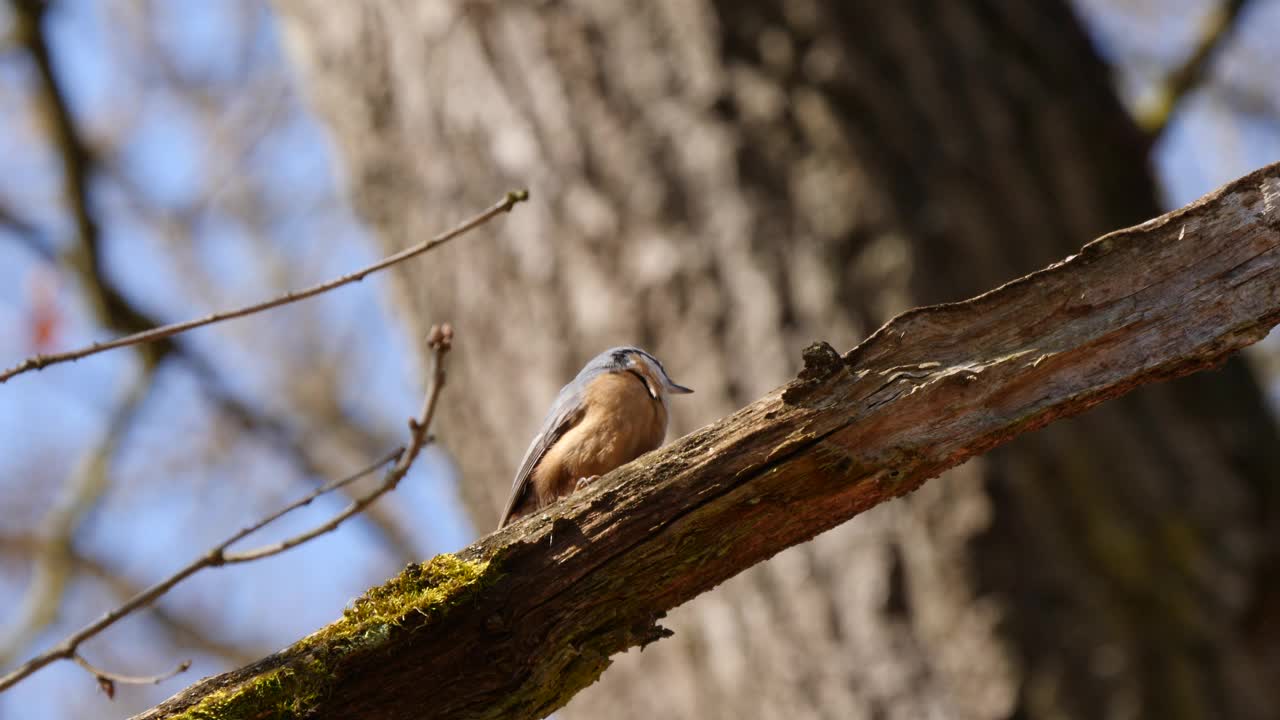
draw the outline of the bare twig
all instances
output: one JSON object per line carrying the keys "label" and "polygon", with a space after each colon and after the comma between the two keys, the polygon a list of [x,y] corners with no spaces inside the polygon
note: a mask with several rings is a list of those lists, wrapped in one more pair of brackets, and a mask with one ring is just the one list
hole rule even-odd
{"label": "bare twig", "polygon": [[[1,693],[40,669],[60,659],[75,659],[81,644],[135,611],[150,604],[188,577],[205,568],[248,562],[281,553],[337,528],[344,520],[356,514],[398,485],[407,474],[418,454],[431,440],[428,430],[436,412],[439,396],[445,382],[444,358],[451,348],[453,332],[448,324],[432,328],[428,341],[433,351],[434,370],[420,415],[410,420],[410,441],[406,447],[399,449],[353,475],[325,485],[286,507],[243,529],[199,558],[162,581],[139,593],[125,603],[73,634],[51,649],[33,658],[0,679]],[[348,507],[320,526],[281,541],[239,553],[227,553],[229,547],[289,512],[308,504],[321,495],[351,483],[393,460],[395,464],[388,470],[381,484],[376,489],[352,502]]]}
{"label": "bare twig", "polygon": [[343,487],[372,473],[381,467],[402,457],[406,448],[400,447],[366,467],[350,475],[339,480],[324,484],[299,500],[267,516],[258,522],[243,529],[219,546],[224,549],[289,513],[295,510],[308,505],[320,496]]}
{"label": "bare twig", "polygon": [[0,374],[0,383],[25,372],[42,369],[50,365],[76,360],[112,349],[161,340],[186,331],[230,319],[242,317],[302,300],[363,279],[369,275],[433,249],[483,224],[500,214],[510,211],[515,204],[528,199],[528,190],[509,191],[504,198],[479,214],[444,233],[394,254],[361,269],[333,280],[301,290],[287,293],[271,300],[230,311],[215,313],[200,319],[166,325],[105,342],[98,342],[75,351],[33,356]]}
{"label": "bare twig", "polygon": [[[267,409],[256,408],[236,397],[226,385],[215,368],[207,362],[188,344],[177,341],[176,354],[198,378],[200,389],[218,409],[239,425],[241,431],[250,435],[257,441],[265,442],[292,459],[298,470],[309,479],[332,474],[325,469],[341,466],[339,460],[322,460],[321,453],[341,446],[343,457],[354,456],[367,457],[377,442],[373,435],[354,425],[350,426],[351,441],[328,432],[317,442],[311,442],[289,422]],[[384,545],[391,556],[407,562],[415,556],[412,538],[398,523],[394,514],[379,507],[371,507],[361,517]],[[338,487],[349,497],[355,497],[359,489],[346,485]]]}
{"label": "bare twig", "polygon": [[73,657],[82,643],[134,612],[149,605],[182,581],[204,568],[223,565],[223,551],[230,545],[240,540],[290,511],[308,504],[325,491],[331,490],[364,477],[390,460],[390,456],[341,480],[319,488],[300,500],[256,523],[241,530],[203,556],[189,564],[167,578],[136,594],[125,603],[112,610],[67,638],[57,646],[30,660],[0,679],[0,693],[24,678],[54,661]]}
{"label": "bare twig", "polygon": [[94,675],[100,687],[109,699],[114,699],[115,689],[115,683],[130,684],[157,684],[188,670],[192,662],[186,659],[171,670],[161,674],[145,676],[136,676],[117,673],[99,668],[90,663],[80,653],[76,653],[70,658],[79,666]]}
{"label": "bare twig", "polygon": [[281,541],[238,553],[224,553],[223,562],[227,564],[253,561],[278,554],[337,528],[346,519],[360,512],[383,495],[394,489],[407,473],[422,448],[428,444],[430,437],[427,432],[435,413],[439,395],[446,380],[443,359],[451,347],[452,328],[447,323],[443,327],[433,326],[429,342],[434,352],[433,371],[430,387],[424,399],[424,404],[418,418],[409,420],[411,438],[410,443],[399,455],[394,466],[390,469],[379,486],[365,495],[352,501],[345,509],[328,521],[310,530]]}

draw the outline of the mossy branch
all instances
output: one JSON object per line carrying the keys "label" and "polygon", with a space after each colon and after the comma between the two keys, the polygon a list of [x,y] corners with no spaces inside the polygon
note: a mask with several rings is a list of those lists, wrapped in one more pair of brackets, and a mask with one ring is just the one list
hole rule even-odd
{"label": "mossy branch", "polygon": [[167,718],[537,718],[553,711],[606,670],[611,655],[666,635],[657,622],[666,611],[784,549],[919,486],[948,468],[1062,417],[1073,415],[1137,387],[1215,366],[1280,323],[1280,165],[1271,165],[1163,218],[1103,237],[1061,262],[965,302],[918,309],[901,315],[842,357],[823,343],[804,351],[804,369],[795,380],[736,413],[617,470],[579,494],[450,555],[411,568],[355,603],[344,619],[246,668],[204,680],[140,717],[144,720]]}

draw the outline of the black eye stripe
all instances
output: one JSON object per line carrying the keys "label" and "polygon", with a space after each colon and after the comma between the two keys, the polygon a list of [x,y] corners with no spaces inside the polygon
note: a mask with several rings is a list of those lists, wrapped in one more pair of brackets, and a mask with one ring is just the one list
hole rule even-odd
{"label": "black eye stripe", "polygon": [[638,379],[645,388],[650,397],[656,400],[658,396],[654,388],[650,384],[647,378],[637,371],[629,369],[625,371]]}

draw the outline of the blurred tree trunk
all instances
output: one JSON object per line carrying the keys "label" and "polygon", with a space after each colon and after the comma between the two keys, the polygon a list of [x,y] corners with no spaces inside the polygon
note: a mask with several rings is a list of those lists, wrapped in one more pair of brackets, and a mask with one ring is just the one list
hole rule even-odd
{"label": "blurred tree trunk", "polygon": [[[1145,144],[1111,92],[1108,75],[1069,9],[1058,2],[881,3],[832,0],[562,0],[557,2],[277,0],[287,38],[319,111],[334,129],[356,205],[389,250],[421,238],[521,185],[535,198],[498,225],[406,268],[397,279],[408,321],[417,328],[447,318],[459,327],[457,368],[440,428],[462,472],[461,489],[482,532],[494,524],[515,464],[555,392],[595,351],[625,341],[648,347],[699,394],[673,404],[677,434],[719,417],[792,376],[805,343],[822,338],[844,350],[898,310],[971,295],[1067,254],[1094,236],[1159,214]],[[746,573],[672,614],[674,638],[625,657],[559,715],[570,718],[1269,717],[1280,677],[1280,563],[1280,442],[1246,366],[1234,361],[1221,371],[1150,389],[1035,434]]]}

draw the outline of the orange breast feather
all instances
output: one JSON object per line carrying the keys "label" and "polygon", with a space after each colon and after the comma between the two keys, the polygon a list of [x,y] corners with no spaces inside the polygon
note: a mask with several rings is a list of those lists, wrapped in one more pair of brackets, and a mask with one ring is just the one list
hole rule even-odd
{"label": "orange breast feather", "polygon": [[581,421],[557,441],[548,451],[530,475],[538,506],[542,507],[558,498],[571,493],[579,479],[604,474],[661,445],[665,437],[667,414],[662,402],[651,397],[643,381],[629,372],[604,374],[594,379],[584,393],[585,415]]}

